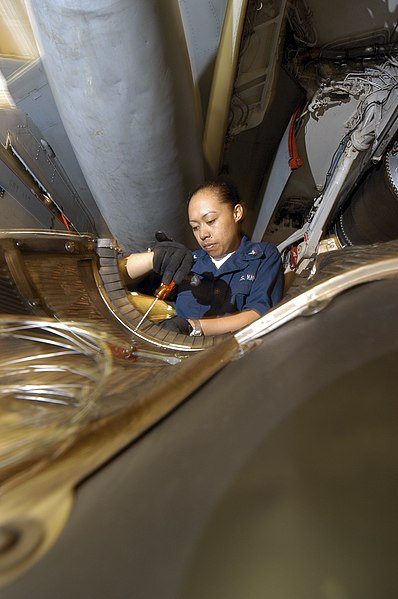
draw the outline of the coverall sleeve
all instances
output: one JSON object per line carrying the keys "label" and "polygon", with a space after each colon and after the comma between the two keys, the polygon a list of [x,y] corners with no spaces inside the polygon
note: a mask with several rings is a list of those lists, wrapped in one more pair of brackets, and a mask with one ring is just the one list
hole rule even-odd
{"label": "coverall sleeve", "polygon": [[255,310],[262,316],[282,299],[284,287],[284,278],[283,267],[281,257],[277,248],[274,244],[267,244],[249,294],[247,297],[243,310]]}

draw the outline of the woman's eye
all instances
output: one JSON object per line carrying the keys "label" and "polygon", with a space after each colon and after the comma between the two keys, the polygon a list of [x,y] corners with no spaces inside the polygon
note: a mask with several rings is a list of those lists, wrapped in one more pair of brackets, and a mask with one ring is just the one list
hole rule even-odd
{"label": "woman's eye", "polygon": [[193,230],[194,232],[198,230],[200,228],[197,226],[193,226],[192,228],[192,232]]}
{"label": "woman's eye", "polygon": [[208,223],[205,224],[209,225],[212,225],[215,221],[217,219],[213,219],[206,222]]}

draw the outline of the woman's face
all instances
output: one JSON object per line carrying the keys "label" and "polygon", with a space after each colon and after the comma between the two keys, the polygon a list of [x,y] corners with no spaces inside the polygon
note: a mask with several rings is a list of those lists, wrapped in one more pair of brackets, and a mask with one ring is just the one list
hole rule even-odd
{"label": "woman's face", "polygon": [[234,251],[240,246],[241,237],[239,223],[243,215],[243,208],[241,204],[236,204],[234,208],[230,204],[221,202],[216,191],[211,189],[204,189],[199,191],[191,198],[188,208],[188,218],[195,237],[200,246],[211,256],[215,258],[220,258],[229,253]]}

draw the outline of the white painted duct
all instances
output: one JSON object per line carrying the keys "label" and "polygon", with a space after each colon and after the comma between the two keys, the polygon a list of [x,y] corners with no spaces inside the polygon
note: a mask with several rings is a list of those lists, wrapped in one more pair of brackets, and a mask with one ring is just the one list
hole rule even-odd
{"label": "white painted duct", "polygon": [[152,243],[155,230],[161,229],[181,241],[191,240],[187,233],[185,201],[188,191],[203,180],[202,155],[192,79],[178,3],[168,0],[30,0],[30,14],[41,52],[43,64],[62,120],[90,189],[113,235],[126,250],[143,249]]}

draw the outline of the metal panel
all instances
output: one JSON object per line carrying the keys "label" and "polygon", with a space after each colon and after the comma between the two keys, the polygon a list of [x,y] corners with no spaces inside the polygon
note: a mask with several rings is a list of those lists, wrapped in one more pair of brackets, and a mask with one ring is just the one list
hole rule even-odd
{"label": "metal panel", "polygon": [[77,7],[76,3],[63,0],[42,2],[31,0],[36,33],[40,39],[41,56],[63,123],[85,177],[96,201],[115,238],[127,249],[144,249],[151,244],[155,231],[161,228],[176,238],[184,239],[186,235],[185,199],[189,189],[200,182],[203,176],[200,140],[198,134],[192,78],[178,5],[168,0],[163,2],[142,0],[138,2],[102,0],[91,2],[89,8]]}

